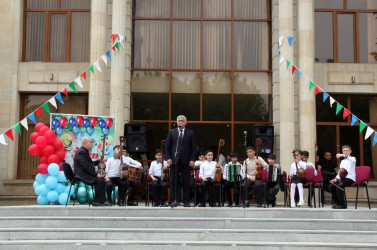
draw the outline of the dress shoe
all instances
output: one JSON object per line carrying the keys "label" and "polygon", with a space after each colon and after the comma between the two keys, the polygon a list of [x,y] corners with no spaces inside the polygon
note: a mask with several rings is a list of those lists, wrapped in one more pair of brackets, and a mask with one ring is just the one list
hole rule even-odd
{"label": "dress shoe", "polygon": [[232,203],[228,203],[227,207],[232,207]]}
{"label": "dress shoe", "polygon": [[97,202],[93,202],[92,206],[107,206],[103,203]]}
{"label": "dress shoe", "polygon": [[212,207],[216,207],[218,205],[215,203],[210,203],[209,206]]}
{"label": "dress shoe", "polygon": [[125,206],[125,203],[121,200],[120,199],[117,203],[118,206]]}
{"label": "dress shoe", "polygon": [[244,207],[250,207],[250,201],[248,200],[246,200],[244,205],[246,206]]}
{"label": "dress shoe", "polygon": [[190,203],[186,202],[185,204],[184,202],[184,207],[191,207]]}
{"label": "dress shoe", "polygon": [[161,207],[168,207],[168,204],[164,203],[163,204],[162,202]]}
{"label": "dress shoe", "polygon": [[175,201],[170,204],[170,205],[173,209],[173,207],[177,207],[178,205],[179,204]]}
{"label": "dress shoe", "polygon": [[347,206],[343,205],[338,205],[334,208],[337,209],[347,209]]}
{"label": "dress shoe", "polygon": [[133,202],[129,202],[128,201],[127,206],[138,206],[138,204]]}
{"label": "dress shoe", "polygon": [[204,203],[199,203],[198,207],[206,207],[206,204]]}
{"label": "dress shoe", "polygon": [[107,206],[112,206],[112,205],[111,201],[110,203],[108,202],[104,204]]}
{"label": "dress shoe", "polygon": [[159,207],[161,205],[157,202],[154,202],[152,207]]}

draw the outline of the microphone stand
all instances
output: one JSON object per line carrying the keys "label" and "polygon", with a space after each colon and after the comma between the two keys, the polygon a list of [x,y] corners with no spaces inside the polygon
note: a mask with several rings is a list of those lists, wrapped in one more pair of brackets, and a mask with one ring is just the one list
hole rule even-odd
{"label": "microphone stand", "polygon": [[[246,206],[246,204],[245,201],[246,203],[247,193],[246,195],[247,191],[247,157],[248,159],[246,151],[247,143],[247,131],[244,131],[244,139],[245,155],[245,159],[244,166],[245,164],[244,179],[244,197],[243,208],[247,207]],[[240,184],[240,188],[241,190],[241,186]]]}
{"label": "microphone stand", "polygon": [[[178,166],[179,158],[175,165],[175,183],[174,187],[175,191],[175,202],[173,203],[171,203],[171,208],[176,207],[174,206],[178,206],[177,195],[178,176]],[[178,135],[177,148],[176,152],[177,150],[178,152],[178,147],[180,146],[179,143],[180,143],[179,140],[179,136],[180,132]],[[178,127],[180,131],[182,127],[182,126],[183,125],[179,125]],[[176,157],[178,155],[175,155],[175,159]]]}

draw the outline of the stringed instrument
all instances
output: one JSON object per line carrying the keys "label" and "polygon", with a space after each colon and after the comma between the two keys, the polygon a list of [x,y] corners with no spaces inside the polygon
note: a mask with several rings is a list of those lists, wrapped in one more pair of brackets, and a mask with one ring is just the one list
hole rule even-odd
{"label": "stringed instrument", "polygon": [[106,166],[106,165],[107,164],[103,163],[104,157],[105,148],[106,144],[107,135],[104,134],[102,137],[102,151],[101,149],[102,154],[100,160],[100,162],[98,166],[97,174],[99,174],[101,178],[104,178],[106,175],[106,170],[105,172]]}
{"label": "stringed instrument", "polygon": [[[215,178],[214,182],[221,182],[222,176],[222,168],[220,167],[216,167]],[[222,147],[225,145],[225,140],[221,139],[220,138],[219,143],[217,155],[216,162],[219,163],[219,160],[221,148]]]}
{"label": "stringed instrument", "polygon": [[[257,163],[256,166],[256,179],[262,180],[263,176],[263,167],[261,163]],[[259,147],[262,143],[262,140],[258,138],[256,141],[256,158],[258,161],[258,155]]]}
{"label": "stringed instrument", "polygon": [[170,173],[168,168],[164,170],[164,148],[165,140],[161,140],[160,150],[162,155],[161,172],[161,181],[169,181],[170,179]]}
{"label": "stringed instrument", "polygon": [[[306,175],[306,170],[302,168],[298,168],[298,166],[297,162],[295,162],[296,168],[296,176],[300,179],[304,179]],[[294,149],[292,152],[294,159],[296,156],[296,152]]]}
{"label": "stringed instrument", "polygon": [[129,175],[129,168],[130,166],[126,164],[124,164],[123,159],[123,148],[126,144],[126,141],[124,136],[120,136],[120,148],[121,148],[120,152],[121,168],[120,175],[120,179],[128,179]]}
{"label": "stringed instrument", "polygon": [[[339,160],[340,161],[338,158],[338,168],[339,168],[338,172],[339,176],[341,179],[345,179],[348,174],[348,171],[346,169],[342,168],[340,168]],[[341,153],[340,152],[340,147],[341,146],[337,145],[337,154]]]}

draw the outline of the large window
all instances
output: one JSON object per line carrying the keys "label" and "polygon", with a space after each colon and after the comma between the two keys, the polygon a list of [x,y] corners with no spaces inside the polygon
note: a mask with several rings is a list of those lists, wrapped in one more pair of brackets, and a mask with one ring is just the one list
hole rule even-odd
{"label": "large window", "polygon": [[335,62],[346,63],[377,63],[377,0],[315,0],[315,56],[317,62],[326,62],[331,63]]}
{"label": "large window", "polygon": [[24,0],[24,28],[23,51],[23,61],[60,62],[85,62],[89,61],[90,21],[90,14],[91,0]]}
{"label": "large window", "polygon": [[230,150],[242,150],[243,130],[249,131],[249,145],[251,143],[253,124],[272,124],[271,103],[271,18],[270,1],[256,0],[136,0],[134,8],[134,19],[131,120],[147,122],[149,132],[159,130],[158,134],[149,134],[149,149],[151,153],[159,146],[160,140],[165,138],[168,129],[173,126],[177,115],[182,114],[186,115],[197,136],[198,144],[203,151],[213,145],[217,145],[219,137],[227,140],[224,151],[229,154]]}

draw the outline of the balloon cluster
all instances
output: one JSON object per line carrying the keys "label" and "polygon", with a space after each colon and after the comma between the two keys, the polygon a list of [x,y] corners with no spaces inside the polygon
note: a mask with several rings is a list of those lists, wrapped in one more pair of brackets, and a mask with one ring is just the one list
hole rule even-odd
{"label": "balloon cluster", "polygon": [[69,120],[65,117],[61,117],[60,120],[54,118],[51,125],[55,128],[57,136],[61,136],[64,132],[64,128],[69,124],[71,126],[73,134],[77,135],[78,134],[80,133],[82,127],[84,127],[89,135],[92,135],[94,132],[94,128],[98,123],[98,125],[101,129],[103,133],[104,134],[108,135],[113,124],[113,119],[111,118],[106,119],[106,121],[102,120],[102,119],[98,121],[99,120],[95,117],[91,117],[89,121],[89,119],[85,119],[81,116],[78,116],[76,119],[72,117]]}

